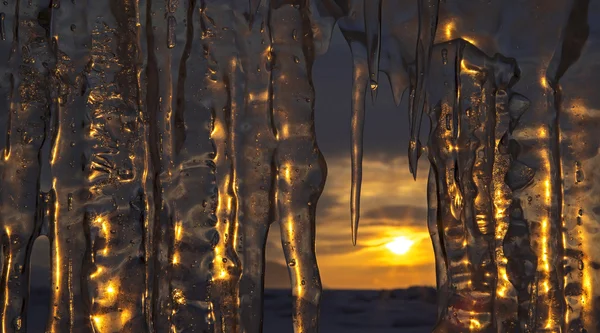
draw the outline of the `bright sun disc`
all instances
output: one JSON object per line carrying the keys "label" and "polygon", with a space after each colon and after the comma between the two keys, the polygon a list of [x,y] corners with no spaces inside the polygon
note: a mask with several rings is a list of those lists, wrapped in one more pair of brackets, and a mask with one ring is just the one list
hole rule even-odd
{"label": "bright sun disc", "polygon": [[402,255],[406,254],[414,243],[413,241],[403,236],[399,236],[390,242],[386,244],[386,247],[393,253],[397,255]]}

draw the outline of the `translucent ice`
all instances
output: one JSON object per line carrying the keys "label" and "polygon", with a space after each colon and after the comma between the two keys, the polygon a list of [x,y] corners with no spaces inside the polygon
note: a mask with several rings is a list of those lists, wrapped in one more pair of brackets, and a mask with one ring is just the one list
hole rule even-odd
{"label": "translucent ice", "polygon": [[2,17],[2,116],[3,122],[0,200],[2,207],[2,332],[27,332],[28,279],[32,244],[39,235],[49,236],[52,267],[52,297],[47,332],[261,332],[264,252],[268,227],[275,220],[282,228],[282,242],[292,279],[294,322],[296,332],[317,332],[321,284],[314,251],[316,203],[324,184],[326,167],[315,141],[313,120],[314,100],[311,71],[317,40],[326,45],[334,21],[321,18],[321,30],[310,25],[319,18],[306,3],[283,1],[136,0],[118,1],[34,1],[6,2]]}
{"label": "translucent ice", "polygon": [[[520,1],[356,0],[21,0],[0,3],[0,145],[1,323],[2,332],[27,332],[31,252],[37,237],[48,236],[52,284],[47,332],[261,332],[266,235],[271,223],[278,222],[293,295],[293,326],[296,332],[318,332],[321,284],[315,252],[315,211],[326,178],[326,165],[316,143],[314,128],[314,92],[311,70],[316,55],[326,52],[336,21],[349,45],[353,56],[351,236],[356,243],[360,209],[366,91],[375,101],[382,72],[388,77],[396,104],[408,106],[410,170],[416,176],[418,158],[426,151],[430,163],[427,222],[436,256],[438,307],[437,332],[595,332],[599,328],[598,156],[598,45],[597,8],[587,0]],[[423,113],[431,122],[428,143],[419,141]]]}

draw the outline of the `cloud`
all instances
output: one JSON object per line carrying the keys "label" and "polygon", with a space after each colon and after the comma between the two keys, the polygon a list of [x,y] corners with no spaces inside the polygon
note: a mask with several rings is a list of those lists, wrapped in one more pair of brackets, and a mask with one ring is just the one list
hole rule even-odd
{"label": "cloud", "polygon": [[265,265],[265,288],[284,289],[289,289],[291,286],[288,269],[285,265],[272,261],[267,261]]}
{"label": "cloud", "polygon": [[388,206],[382,206],[378,208],[372,209],[361,215],[363,221],[363,225],[400,225],[420,226],[425,225],[427,217],[427,209],[423,207],[404,205],[392,205]]}
{"label": "cloud", "polygon": [[333,268],[324,266],[320,269],[323,282],[335,281],[335,286],[329,286],[338,289],[385,289],[404,288],[417,285],[426,286],[434,286],[436,282],[435,279],[435,267],[433,263],[409,267],[396,266],[385,266],[375,267],[356,265],[337,266]]}

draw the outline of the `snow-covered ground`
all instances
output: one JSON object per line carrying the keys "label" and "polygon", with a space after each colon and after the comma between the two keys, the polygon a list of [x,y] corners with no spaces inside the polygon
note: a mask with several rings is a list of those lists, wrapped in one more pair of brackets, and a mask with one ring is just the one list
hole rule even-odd
{"label": "snow-covered ground", "polygon": [[[436,296],[434,288],[424,287],[413,287],[407,289],[378,291],[336,290],[324,290],[322,297],[320,324],[320,333],[326,333],[430,333],[436,318]],[[293,333],[291,315],[291,296],[289,290],[266,290],[265,295],[265,306],[264,333]]]}

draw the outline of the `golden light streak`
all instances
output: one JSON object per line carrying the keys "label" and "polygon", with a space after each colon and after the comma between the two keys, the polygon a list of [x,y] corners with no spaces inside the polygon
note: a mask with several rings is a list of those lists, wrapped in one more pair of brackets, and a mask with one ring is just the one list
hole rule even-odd
{"label": "golden light streak", "polygon": [[[549,219],[545,218],[542,221],[542,227],[541,225],[542,233],[542,244],[541,242],[542,250],[542,267],[545,273],[549,272],[550,268],[549,269],[548,252],[548,244],[547,246],[548,238],[548,220]],[[547,284],[547,281],[543,281],[546,282]]]}
{"label": "golden light streak", "polygon": [[448,146],[448,151],[451,152],[458,152],[459,150],[459,149],[458,145],[454,145],[450,144]]}
{"label": "golden light streak", "polygon": [[117,300],[120,293],[119,280],[110,280],[106,284],[100,285],[99,292],[100,290],[100,296],[93,302],[99,304],[102,306],[110,306],[114,304]]}
{"label": "golden light streak", "polygon": [[498,288],[497,295],[500,297],[505,297],[506,295],[506,291],[504,286],[501,286],[499,290]]}
{"label": "golden light streak", "polygon": [[[542,292],[548,295],[551,289],[549,277],[550,267],[549,249],[548,245],[550,233],[550,224],[549,217],[542,217],[541,224],[541,260],[542,280],[541,282]],[[549,175],[543,180],[543,189],[545,208],[549,213],[551,202],[551,185]],[[550,163],[548,154],[546,150],[542,149],[541,158],[543,161],[543,171],[548,175],[550,171]],[[545,327],[547,329],[552,329],[554,325],[552,310],[552,307],[549,307]],[[546,127],[541,127],[539,131],[540,138],[548,138],[548,133]]]}
{"label": "golden light streak", "polygon": [[474,39],[471,38],[466,36],[461,36],[461,38],[473,45],[476,46],[477,46],[477,44]]}
{"label": "golden light streak", "polygon": [[174,289],[172,295],[173,293],[173,298],[176,303],[181,305],[185,305],[186,303],[186,299],[181,289]]}
{"label": "golden light streak", "polygon": [[214,260],[215,266],[220,267],[214,270],[219,272],[218,275],[212,277],[212,280],[222,280],[227,278],[228,277],[228,273],[225,266],[224,261],[225,258],[221,255],[221,250],[219,247],[215,247],[214,252],[215,252],[215,256]]}
{"label": "golden light streak", "polygon": [[[93,182],[98,178],[102,177],[105,173],[94,169],[92,169],[87,178],[89,182]],[[92,164],[93,166],[93,163]]]}
{"label": "golden light streak", "polygon": [[284,178],[287,183],[291,183],[292,181],[292,170],[293,166],[291,164],[287,163],[286,163],[281,167],[285,170],[284,173]]}
{"label": "golden light streak", "polygon": [[[497,267],[499,268],[499,274],[501,278],[503,283],[499,285],[498,291],[497,292],[498,296],[503,297],[505,296],[508,290],[507,283],[509,283],[509,278],[508,278],[505,265]],[[506,259],[505,257],[501,259]]]}
{"label": "golden light streak", "polygon": [[447,23],[444,29],[446,39],[449,40],[451,40],[453,35],[453,33],[456,27],[455,26],[455,22],[453,21],[451,21]]}
{"label": "golden light streak", "polygon": [[[591,311],[591,302],[592,284],[592,280],[591,278],[589,268],[588,270],[587,267],[583,270],[582,283],[583,289],[581,297],[581,301],[584,308],[585,309],[590,309]],[[584,311],[585,313],[589,313],[588,311]]]}
{"label": "golden light streak", "polygon": [[[97,125],[93,123],[91,123],[89,129],[89,136],[93,138],[98,136],[99,134],[99,132],[97,128],[96,129]],[[91,97],[92,93],[91,95],[90,93],[90,99]]]}
{"label": "golden light streak", "polygon": [[288,217],[286,220],[286,227],[288,234],[288,238],[293,238],[294,232],[294,220],[292,216],[288,216]]}
{"label": "golden light streak", "polygon": [[106,290],[107,294],[111,296],[115,294],[116,292],[116,291],[113,285],[111,284],[110,283]]}
{"label": "golden light streak", "polygon": [[175,226],[175,241],[177,242],[181,241],[182,235],[182,224],[181,222],[177,222]]}
{"label": "golden light streak", "polygon": [[7,320],[6,319],[7,310],[10,302],[9,298],[9,294],[7,291],[9,290],[9,286],[8,286],[10,278],[10,267],[12,267],[12,250],[10,244],[12,244],[11,237],[11,230],[7,225],[5,228],[5,232],[7,236],[8,240],[8,253],[7,266],[9,269],[5,271],[6,276],[4,277],[5,281],[5,285],[4,304],[2,320],[2,327],[3,333],[7,333],[6,324]]}
{"label": "golden light streak", "polygon": [[549,87],[547,80],[545,76],[541,76],[540,79],[540,84],[543,88],[548,89]]}
{"label": "golden light streak", "polygon": [[[212,130],[210,134],[210,138],[214,140],[217,139],[223,139],[225,134],[225,131],[222,124],[218,121],[214,121]],[[215,157],[215,161],[217,159],[216,155]]]}
{"label": "golden light streak", "polygon": [[[174,246],[177,250],[178,244],[181,240],[182,236],[182,223],[179,221],[177,221],[174,230],[175,242]],[[176,265],[180,263],[180,258],[179,254],[176,249],[173,255],[172,262],[173,265]]]}
{"label": "golden light streak", "polygon": [[100,226],[101,230],[104,235],[105,240],[106,244],[105,248],[102,250],[102,254],[107,257],[109,250],[109,239],[110,235],[109,224],[105,216],[97,215],[93,222],[93,223]]}
{"label": "golden light streak", "polygon": [[[59,226],[58,227],[59,215],[59,210],[60,208],[58,199],[59,195],[56,190],[57,178],[55,177],[52,182],[52,187],[55,192],[53,224],[54,226],[52,244],[53,242],[54,254],[54,280],[53,287],[55,300],[58,300],[61,290],[61,261],[60,256],[61,252],[60,248],[60,244],[58,240]],[[58,316],[58,306],[53,306],[54,312],[53,316]]]}
{"label": "golden light streak", "polygon": [[132,312],[128,309],[123,309],[120,315],[121,327],[125,326],[127,322],[131,319],[132,316]]}
{"label": "golden light streak", "polygon": [[248,96],[249,101],[252,102],[264,102],[268,101],[269,97],[269,93],[268,90],[266,90],[257,94],[253,93],[249,93]]}
{"label": "golden light streak", "polygon": [[[287,235],[287,239],[293,239],[296,232],[294,228],[295,224],[294,219],[294,215],[290,213],[285,220]],[[299,276],[299,266],[295,262],[288,262],[288,268],[291,267],[295,272],[295,276]],[[303,289],[301,283],[296,283],[296,288],[298,295],[301,295]],[[297,256],[296,248],[291,248],[290,254],[292,258],[296,258]],[[291,259],[294,260],[296,259]]]}
{"label": "golden light streak", "polygon": [[466,63],[464,59],[460,61],[461,72],[463,72],[470,75],[476,75],[480,73],[480,72],[474,69],[469,68]]}
{"label": "golden light streak", "polygon": [[95,315],[91,317],[96,327],[98,328],[102,327],[103,319],[101,316]]}
{"label": "golden light streak", "polygon": [[61,136],[61,128],[62,127],[58,126],[57,131],[56,141],[52,147],[52,151],[51,156],[50,165],[54,165],[56,161],[57,154]]}
{"label": "golden light streak", "polygon": [[126,324],[133,317],[131,309],[119,309],[119,311],[115,311],[103,314],[104,315],[92,315],[91,319],[94,325],[94,331],[101,333],[107,333],[118,332],[122,331]]}
{"label": "golden light streak", "polygon": [[[470,323],[469,328],[472,330],[481,328],[481,323],[477,320],[472,318],[471,320],[470,318]],[[474,314],[475,313],[471,312],[471,315],[474,316]]]}
{"label": "golden light streak", "polygon": [[289,137],[290,135],[290,128],[289,124],[285,123],[286,124],[282,124],[281,129],[279,132],[282,137]]}
{"label": "golden light streak", "polygon": [[102,267],[98,267],[96,271],[97,272],[92,273],[90,276],[91,279],[94,279],[95,278],[103,272],[103,268]]}

